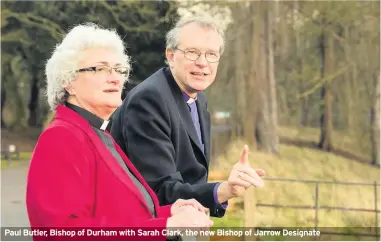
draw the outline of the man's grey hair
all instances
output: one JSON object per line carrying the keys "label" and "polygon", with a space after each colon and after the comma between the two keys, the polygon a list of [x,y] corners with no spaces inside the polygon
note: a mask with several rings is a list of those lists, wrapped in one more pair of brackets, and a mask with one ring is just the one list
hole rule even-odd
{"label": "man's grey hair", "polygon": [[179,38],[181,30],[186,25],[194,23],[205,28],[211,29],[214,30],[221,36],[222,40],[222,44],[220,49],[220,53],[222,54],[224,50],[225,44],[225,35],[224,30],[220,25],[214,18],[207,16],[192,16],[190,17],[185,17],[180,19],[171,30],[167,33],[166,38],[166,47],[169,49],[173,50],[177,48],[179,44]]}
{"label": "man's grey hair", "polygon": [[95,48],[99,47],[109,49],[118,55],[122,65],[131,68],[130,61],[130,57],[125,52],[125,46],[123,41],[114,29],[105,29],[93,23],[87,23],[85,24],[77,25],[69,31],[60,44],[56,46],[51,57],[47,62],[45,70],[47,86],[47,93],[46,91],[49,106],[54,112],[59,104],[64,104],[67,100],[69,96],[64,87],[70,84],[75,78],[77,74],[76,70],[79,68],[80,55],[85,50],[89,48]]}

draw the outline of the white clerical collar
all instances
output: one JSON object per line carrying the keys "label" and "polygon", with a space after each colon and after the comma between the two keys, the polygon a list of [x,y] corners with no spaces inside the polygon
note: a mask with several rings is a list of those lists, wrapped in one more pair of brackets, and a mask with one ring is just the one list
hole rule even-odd
{"label": "white clerical collar", "polygon": [[195,98],[191,98],[191,97],[188,99],[187,104],[191,104],[195,102],[197,99],[197,95]]}
{"label": "white clerical collar", "polygon": [[101,130],[105,131],[110,121],[108,120],[104,120],[100,128]]}

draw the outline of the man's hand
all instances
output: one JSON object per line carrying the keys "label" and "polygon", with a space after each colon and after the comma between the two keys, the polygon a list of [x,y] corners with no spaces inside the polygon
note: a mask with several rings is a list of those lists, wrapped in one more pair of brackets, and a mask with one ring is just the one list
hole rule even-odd
{"label": "man's hand", "polygon": [[205,213],[209,210],[208,209],[202,206],[197,200],[193,199],[186,200],[182,199],[178,199],[171,207],[171,214],[172,216],[178,213],[184,209],[188,207],[192,207],[201,212]]}
{"label": "man's hand", "polygon": [[255,169],[251,168],[248,159],[248,152],[249,150],[246,144],[243,149],[239,160],[233,167],[231,171],[227,182],[223,182],[219,187],[217,192],[218,196],[218,199],[221,203],[226,201],[233,197],[242,196],[248,187],[252,186],[259,187],[264,187],[264,180],[260,177],[265,175],[265,171],[261,169]]}

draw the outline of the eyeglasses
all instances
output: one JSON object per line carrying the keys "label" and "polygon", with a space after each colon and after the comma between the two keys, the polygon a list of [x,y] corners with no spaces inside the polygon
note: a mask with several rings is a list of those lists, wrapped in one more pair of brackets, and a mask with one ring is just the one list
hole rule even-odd
{"label": "eyeglasses", "polygon": [[[183,52],[185,58],[192,61],[196,61],[201,55],[203,53],[196,49],[190,49],[182,50],[178,48],[175,48],[178,50]],[[204,53],[205,57],[205,58],[208,62],[213,63],[218,62],[220,58],[220,54],[212,51],[208,51]]]}
{"label": "eyeglasses", "polygon": [[113,68],[109,66],[104,65],[102,66],[89,67],[85,68],[79,69],[75,72],[88,72],[92,71],[99,74],[112,74],[112,70],[115,70],[115,72],[125,78],[128,78],[130,69],[127,67],[118,66]]}

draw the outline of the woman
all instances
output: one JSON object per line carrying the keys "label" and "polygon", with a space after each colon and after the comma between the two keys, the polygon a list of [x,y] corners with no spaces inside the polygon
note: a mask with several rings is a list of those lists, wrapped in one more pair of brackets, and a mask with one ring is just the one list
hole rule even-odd
{"label": "woman", "polygon": [[[124,82],[128,77],[130,69],[129,57],[125,53],[125,48],[122,40],[115,31],[104,29],[92,24],[74,27],[55,49],[46,66],[48,104],[56,114],[54,120],[42,133],[34,150],[29,170],[26,199],[29,218],[32,227],[131,227],[146,228],[151,227],[160,228],[183,227],[209,227],[213,223],[206,214],[204,207],[194,200],[179,200],[171,206],[159,206],[157,198],[139,173],[114,141],[106,130],[110,116],[121,103],[121,92]],[[154,239],[166,239],[164,233]]]}

